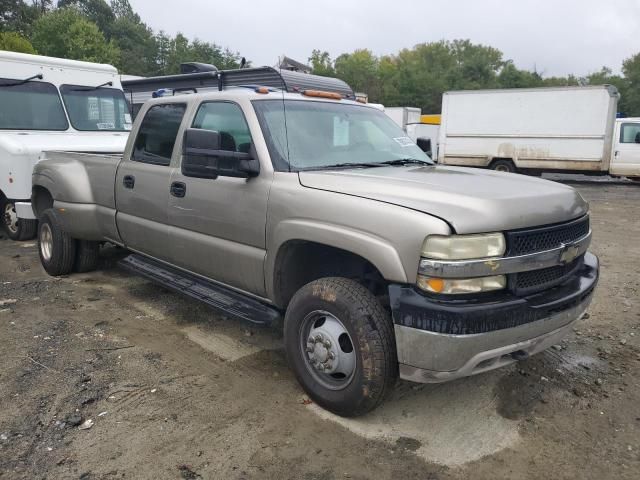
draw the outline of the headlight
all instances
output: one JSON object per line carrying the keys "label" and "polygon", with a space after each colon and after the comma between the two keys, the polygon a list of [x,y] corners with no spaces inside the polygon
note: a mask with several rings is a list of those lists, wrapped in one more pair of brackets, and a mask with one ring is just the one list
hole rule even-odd
{"label": "headlight", "polygon": [[430,235],[424,240],[421,253],[423,257],[434,259],[453,260],[476,259],[501,256],[505,253],[506,247],[505,239],[503,233],[491,233],[489,234],[459,235],[452,235],[448,236],[440,235]]}
{"label": "headlight", "polygon": [[464,279],[447,279],[423,276],[418,274],[417,281],[417,286],[427,292],[443,294],[468,294],[499,290],[506,288],[506,277],[502,275],[495,276]]}

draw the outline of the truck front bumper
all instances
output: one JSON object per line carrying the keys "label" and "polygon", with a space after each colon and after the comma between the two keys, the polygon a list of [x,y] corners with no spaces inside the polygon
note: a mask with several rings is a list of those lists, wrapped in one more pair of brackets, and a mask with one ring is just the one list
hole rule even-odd
{"label": "truck front bumper", "polygon": [[400,374],[401,378],[419,383],[437,383],[477,374],[504,366],[539,352],[559,342],[571,328],[573,323],[582,316],[589,305],[598,279],[599,268],[597,256],[586,252],[582,267],[565,283],[545,291],[525,297],[517,297],[504,293],[500,296],[468,300],[450,300],[444,301],[424,295],[412,287],[403,285],[391,285],[389,289],[394,322]]}

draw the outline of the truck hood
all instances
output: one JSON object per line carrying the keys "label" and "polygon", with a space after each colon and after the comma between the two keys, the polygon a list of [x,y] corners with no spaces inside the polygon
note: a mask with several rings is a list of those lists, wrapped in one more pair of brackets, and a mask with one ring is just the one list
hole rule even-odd
{"label": "truck hood", "polygon": [[435,166],[390,166],[361,169],[299,172],[300,183],[306,187],[361,197],[409,208],[441,218],[447,222],[460,234],[500,231],[558,223],[577,218],[588,211],[588,205],[576,190],[566,185],[528,176],[470,168]]}

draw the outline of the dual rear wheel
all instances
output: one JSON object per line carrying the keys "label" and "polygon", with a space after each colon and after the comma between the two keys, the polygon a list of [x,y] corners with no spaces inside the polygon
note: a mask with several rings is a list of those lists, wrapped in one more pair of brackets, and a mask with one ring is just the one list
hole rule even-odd
{"label": "dual rear wheel", "polygon": [[74,271],[81,273],[93,270],[97,267],[99,252],[99,243],[95,242],[75,239],[62,229],[62,221],[59,213],[52,209],[48,209],[41,216],[38,228],[38,246],[39,256],[43,267],[48,274],[54,276],[65,275]]}

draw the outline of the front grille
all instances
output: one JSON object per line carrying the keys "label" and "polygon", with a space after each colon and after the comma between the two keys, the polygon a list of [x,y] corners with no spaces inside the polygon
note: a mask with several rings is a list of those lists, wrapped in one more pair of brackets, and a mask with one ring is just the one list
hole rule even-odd
{"label": "front grille", "polygon": [[505,235],[507,243],[507,249],[506,256],[518,256],[557,248],[564,244],[569,244],[574,242],[587,235],[590,228],[588,215],[567,223],[545,227],[507,232]]}
{"label": "front grille", "polygon": [[528,295],[557,285],[561,283],[573,274],[582,264],[583,256],[582,256],[567,264],[555,266],[542,269],[517,273],[509,276],[509,286],[512,292],[518,295]]}

